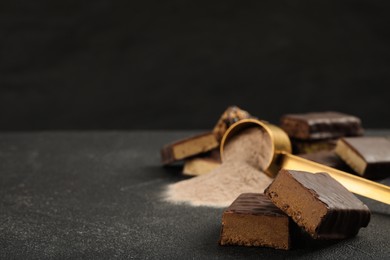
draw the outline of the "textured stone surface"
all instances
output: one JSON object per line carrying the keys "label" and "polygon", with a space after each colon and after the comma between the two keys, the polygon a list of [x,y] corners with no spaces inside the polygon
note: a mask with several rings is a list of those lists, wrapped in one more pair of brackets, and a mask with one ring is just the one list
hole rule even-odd
{"label": "textured stone surface", "polygon": [[309,259],[343,259],[347,256],[352,259],[383,259],[389,256],[388,235],[390,231],[390,206],[359,197],[368,205],[372,212],[370,226],[360,231],[357,237],[333,244],[323,244],[295,249],[288,252],[266,248],[218,247],[222,209],[168,204],[160,200],[160,193],[166,185],[182,179],[179,167],[162,168],[160,164],[159,150],[164,143],[196,133],[194,132],[156,132],[57,132],[27,133],[0,133],[0,258],[30,258],[81,258],[190,259],[235,259],[239,258],[268,259],[292,258]]}

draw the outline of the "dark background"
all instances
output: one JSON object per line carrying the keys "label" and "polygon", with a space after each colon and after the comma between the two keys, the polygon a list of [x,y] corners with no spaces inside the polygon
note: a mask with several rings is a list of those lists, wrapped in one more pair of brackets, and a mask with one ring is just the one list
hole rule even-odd
{"label": "dark background", "polygon": [[227,106],[235,104],[264,119],[277,123],[282,114],[287,113],[332,110],[358,115],[366,128],[390,128],[389,86],[390,82],[390,2],[386,1],[267,1],[184,1],[95,1],[0,1],[0,130],[103,129],[194,129],[211,128]]}

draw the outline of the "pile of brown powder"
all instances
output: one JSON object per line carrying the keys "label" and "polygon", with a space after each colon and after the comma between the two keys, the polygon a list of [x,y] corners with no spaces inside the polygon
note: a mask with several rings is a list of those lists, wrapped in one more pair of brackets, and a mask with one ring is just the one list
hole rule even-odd
{"label": "pile of brown powder", "polygon": [[272,155],[269,151],[272,144],[269,135],[260,129],[256,127],[244,130],[240,134],[235,136],[225,145],[224,152],[224,160],[222,165],[209,173],[173,184],[169,185],[166,191],[165,200],[176,203],[187,203],[194,206],[202,206],[225,207],[230,205],[241,193],[248,192],[262,192],[271,183],[272,179],[262,172],[260,169],[264,170],[265,164],[270,161]]}

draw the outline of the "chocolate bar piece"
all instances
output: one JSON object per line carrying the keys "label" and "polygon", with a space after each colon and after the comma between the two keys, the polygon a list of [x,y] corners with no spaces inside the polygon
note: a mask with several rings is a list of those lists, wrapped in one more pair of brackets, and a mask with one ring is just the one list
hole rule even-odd
{"label": "chocolate bar piece", "polygon": [[170,164],[177,161],[202,153],[209,151],[218,147],[219,145],[214,134],[210,132],[200,134],[187,138],[172,143],[165,146],[161,149],[161,160],[163,164]]}
{"label": "chocolate bar piece", "polygon": [[229,106],[224,112],[221,116],[216,125],[214,126],[213,131],[218,141],[221,141],[223,136],[228,128],[234,123],[240,120],[250,118],[254,118],[247,111],[243,110],[236,106]]}
{"label": "chocolate bar piece", "polygon": [[352,138],[343,138],[338,141],[335,152],[352,168],[360,175],[367,178],[374,179],[390,176],[390,141],[383,137],[358,137]]}
{"label": "chocolate bar piece", "polygon": [[224,212],[222,218],[222,226],[219,244],[222,245],[262,246],[280,249],[289,249],[291,245],[290,234],[290,221],[287,215],[285,214],[272,203],[264,194],[256,193],[242,193]]}
{"label": "chocolate bar piece", "polygon": [[322,151],[311,153],[297,155],[299,156],[306,159],[325,165],[330,167],[344,171],[351,172],[352,169],[336,154],[334,150],[330,151]]}
{"label": "chocolate bar piece", "polygon": [[347,136],[359,136],[363,134],[363,130],[360,119],[354,116],[336,112],[316,112],[318,113],[292,114],[284,115],[281,119],[281,128],[286,131],[289,136],[295,138],[306,140],[314,140],[332,138],[337,138]]}
{"label": "chocolate bar piece", "polygon": [[356,235],[361,227],[366,227],[370,219],[370,212],[367,206],[358,199],[342,185],[326,173],[318,173],[314,174],[306,172],[282,169],[268,188],[266,188],[265,193],[272,201],[273,203],[293,219],[296,223],[310,234],[314,239],[341,239],[351,237]]}
{"label": "chocolate bar piece", "polygon": [[187,159],[184,164],[183,170],[183,174],[189,176],[197,176],[208,173],[215,169],[217,167],[221,165],[221,161],[212,158],[204,157],[197,157],[195,158]]}
{"label": "chocolate bar piece", "polygon": [[311,140],[302,140],[294,138],[290,138],[291,143],[293,152],[295,154],[301,154],[312,153],[322,151],[328,151],[333,150],[336,146],[337,140],[339,139],[331,139]]}
{"label": "chocolate bar piece", "polygon": [[190,176],[197,176],[208,173],[215,169],[216,168],[222,164],[221,160],[220,153],[219,149],[214,149],[206,153],[203,153],[200,155],[186,159],[185,160],[183,169],[182,173],[185,175]]}

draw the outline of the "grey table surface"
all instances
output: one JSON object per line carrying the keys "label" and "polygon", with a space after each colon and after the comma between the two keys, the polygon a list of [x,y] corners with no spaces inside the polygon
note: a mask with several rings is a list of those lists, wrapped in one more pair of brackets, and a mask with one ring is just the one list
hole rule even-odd
{"label": "grey table surface", "polygon": [[[240,258],[291,259],[390,259],[390,206],[359,196],[369,207],[372,212],[371,222],[367,228],[363,228],[356,237],[336,242],[301,247],[288,251],[265,248],[231,246],[225,247],[218,246],[222,212],[222,208],[196,207],[171,204],[162,200],[161,195],[167,185],[185,179],[180,173],[180,167],[161,167],[159,151],[164,144],[195,133],[187,131],[120,131],[102,132],[98,131],[79,132],[0,133],[0,259],[88,258],[99,259],[121,258],[142,259],[236,259]],[[371,135],[390,135],[390,131],[372,131],[366,132]],[[381,181],[389,186],[389,178]]]}

